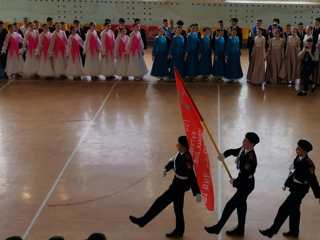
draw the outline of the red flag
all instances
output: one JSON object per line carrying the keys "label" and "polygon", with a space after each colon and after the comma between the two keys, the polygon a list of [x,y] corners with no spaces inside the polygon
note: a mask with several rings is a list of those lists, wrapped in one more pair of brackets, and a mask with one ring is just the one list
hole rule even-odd
{"label": "red flag", "polygon": [[202,196],[206,204],[207,210],[214,211],[214,196],[212,178],[210,171],[209,159],[206,147],[204,142],[203,135],[203,128],[201,123],[203,119],[197,107],[193,101],[190,94],[185,87],[185,85],[178,71],[175,68],[176,85],[179,97],[181,113],[183,118],[186,134],[189,142],[190,148],[190,152],[193,159],[195,172]]}

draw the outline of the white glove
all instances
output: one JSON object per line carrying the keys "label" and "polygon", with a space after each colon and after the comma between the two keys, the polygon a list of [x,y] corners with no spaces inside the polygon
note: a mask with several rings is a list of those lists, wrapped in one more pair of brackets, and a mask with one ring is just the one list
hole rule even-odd
{"label": "white glove", "polygon": [[225,158],[223,154],[219,154],[218,157],[217,157],[219,161],[224,161],[225,159]]}
{"label": "white glove", "polygon": [[197,194],[195,197],[197,202],[200,203],[202,200],[201,194]]}

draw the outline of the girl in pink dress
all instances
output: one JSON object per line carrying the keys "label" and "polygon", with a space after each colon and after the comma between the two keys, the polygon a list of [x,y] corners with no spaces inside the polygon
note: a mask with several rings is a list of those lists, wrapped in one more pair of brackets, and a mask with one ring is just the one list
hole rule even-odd
{"label": "girl in pink dress", "polygon": [[148,72],[145,62],[144,57],[144,46],[142,38],[140,32],[140,25],[135,23],[133,31],[130,35],[130,37],[128,45],[129,61],[128,66],[128,74],[129,76],[133,76],[135,80],[142,80],[143,76]]}
{"label": "girl in pink dress", "polygon": [[70,28],[71,34],[68,39],[67,50],[67,63],[66,76],[70,79],[72,80],[76,78],[81,79],[82,74],[83,76],[83,71],[81,53],[80,51],[82,47],[83,49],[83,41],[76,31],[76,30],[73,26]]}
{"label": "girl in pink dress", "polygon": [[61,30],[61,24],[56,22],[55,26],[55,30],[53,34],[50,42],[49,53],[52,58],[54,73],[55,73],[55,77],[60,77],[65,76],[66,70],[66,55],[67,41],[67,37],[64,31]]}
{"label": "girl in pink dress", "polygon": [[38,47],[36,52],[39,57],[40,60],[38,74],[41,77],[47,78],[52,77],[54,76],[54,72],[53,67],[52,60],[49,56],[49,47],[52,35],[50,32],[47,24],[43,24],[45,25],[42,25],[43,32],[40,34]]}
{"label": "girl in pink dress", "polygon": [[32,22],[28,23],[24,38],[24,48],[26,51],[26,59],[23,68],[23,74],[27,77],[29,77],[37,75],[39,68],[39,58],[36,54],[36,51],[38,47],[39,39],[39,33],[37,29],[35,29],[35,27]]}
{"label": "girl in pink dress", "polygon": [[21,50],[19,46],[23,44],[23,39],[22,37],[17,31],[13,25],[9,25],[8,28],[8,35],[7,33],[3,46],[1,53],[3,54],[7,53],[7,62],[6,66],[5,71],[9,79],[15,78],[19,77],[22,72],[23,68],[22,48]]}
{"label": "girl in pink dress", "polygon": [[101,70],[101,74],[105,76],[108,79],[112,79],[115,72],[115,61],[114,57],[115,41],[115,37],[113,32],[111,29],[111,24],[110,20],[107,19],[105,24],[105,28],[102,32],[101,34],[102,50],[101,54],[102,54]]}
{"label": "girl in pink dress", "polygon": [[115,42],[115,58],[116,62],[115,67],[115,74],[122,77],[123,80],[128,78],[128,59],[129,61],[128,53],[128,49],[129,37],[128,37],[126,28],[122,28],[124,29],[121,29]]}
{"label": "girl in pink dress", "polygon": [[87,33],[86,36],[85,47],[84,52],[86,56],[84,68],[84,75],[88,76],[89,77],[93,77],[94,79],[98,79],[101,71],[100,58],[101,46],[101,42],[98,35],[96,31],[96,24],[92,22],[90,24],[90,28]]}

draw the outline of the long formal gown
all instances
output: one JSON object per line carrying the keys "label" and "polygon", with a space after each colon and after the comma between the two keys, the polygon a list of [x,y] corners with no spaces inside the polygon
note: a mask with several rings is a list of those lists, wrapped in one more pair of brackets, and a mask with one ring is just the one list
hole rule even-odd
{"label": "long formal gown", "polygon": [[201,39],[200,46],[200,53],[199,70],[199,74],[205,76],[211,75],[213,70],[212,61],[212,55],[211,40],[210,36],[206,35]]}
{"label": "long formal gown", "polygon": [[270,41],[268,53],[267,58],[267,66],[266,77],[266,81],[270,83],[279,83],[280,81],[280,77],[279,77],[282,64],[284,56],[284,40],[281,38],[278,39],[274,37]]}
{"label": "long formal gown", "polygon": [[113,32],[110,28],[109,30],[105,30],[101,33],[102,51],[101,73],[101,74],[108,77],[113,76],[115,72],[115,64],[114,53],[115,37]]}
{"label": "long formal gown", "polygon": [[14,33],[8,33],[4,42],[2,52],[3,53],[7,52],[7,61],[5,71],[8,77],[10,77],[15,74],[21,74],[23,69],[23,59],[21,54],[19,45],[23,43],[23,39],[21,35],[16,32],[12,32]]}
{"label": "long formal gown", "polygon": [[172,78],[174,75],[174,68],[177,68],[182,77],[183,76],[185,75],[185,65],[184,61],[185,51],[185,41],[183,36],[181,35],[175,35],[172,40],[169,52],[169,55],[172,56],[170,67],[170,74]]}
{"label": "long formal gown", "polygon": [[126,35],[121,36],[120,34],[119,34],[115,42],[115,57],[116,61],[115,70],[115,74],[122,77],[128,77],[128,63],[129,59],[128,54],[128,49],[129,37]]}
{"label": "long formal gown", "polygon": [[214,60],[213,71],[213,75],[216,77],[223,77],[225,73],[225,38],[223,37],[216,37],[214,41]]}
{"label": "long formal gown", "polygon": [[265,55],[266,57],[265,48],[265,44],[266,44],[264,36],[256,36],[254,39],[254,44],[252,50],[251,60],[249,63],[249,67],[247,75],[247,79],[249,83],[256,84],[262,84],[265,80],[265,76],[266,72],[265,67]]}
{"label": "long formal gown", "polygon": [[49,53],[52,57],[53,67],[55,76],[58,77],[65,75],[67,61],[66,56],[67,43],[68,41],[66,34],[64,31],[55,31],[52,36],[49,48]]}
{"label": "long formal gown", "polygon": [[288,81],[294,81],[299,78],[300,73],[299,75],[298,62],[298,54],[300,50],[300,46],[301,44],[300,40],[298,36],[295,37],[292,35],[288,37],[286,51],[285,59],[286,79]]}
{"label": "long formal gown", "polygon": [[83,44],[84,44],[82,39],[77,33],[75,34],[71,34],[68,39],[67,52],[68,58],[67,63],[66,74],[69,78],[80,77],[83,75],[83,70],[81,52],[82,47],[83,49]]}
{"label": "long formal gown", "polygon": [[156,36],[154,44],[152,54],[154,60],[153,63],[151,73],[152,76],[160,77],[164,77],[168,76],[169,72],[168,67],[168,46],[167,39],[164,35],[162,36]]}
{"label": "long formal gown", "polygon": [[315,61],[315,67],[314,71],[313,76],[312,75],[313,81],[314,83],[319,85],[320,83],[320,60],[319,62],[320,58],[320,35],[319,33],[317,44],[316,42],[315,50],[316,60],[318,61]]}
{"label": "long formal gown", "polygon": [[39,56],[36,55],[36,51],[39,43],[39,34],[37,30],[30,30],[32,31],[28,31],[25,33],[24,42],[24,47],[26,50],[26,59],[24,63],[23,70],[23,74],[28,77],[37,74],[39,69]]}
{"label": "long formal gown", "polygon": [[54,76],[54,72],[53,67],[52,60],[49,56],[49,48],[50,42],[52,35],[52,33],[48,31],[47,33],[43,32],[40,34],[39,39],[39,43],[37,51],[40,57],[40,60],[38,74],[41,77],[52,77]]}
{"label": "long formal gown", "polygon": [[85,51],[86,57],[84,68],[84,75],[97,77],[100,75],[101,71],[100,53],[101,49],[101,42],[98,35],[96,31],[89,30],[86,35],[85,47]]}
{"label": "long formal gown", "polygon": [[225,78],[233,80],[242,78],[243,76],[243,72],[242,70],[240,57],[241,57],[240,41],[238,36],[234,36],[236,37],[229,37],[226,48],[226,57],[227,59],[225,71]]}
{"label": "long formal gown", "polygon": [[192,32],[187,35],[186,51],[187,55],[185,72],[186,76],[193,77],[197,76],[198,75],[199,61],[199,48],[200,40],[197,32]]}
{"label": "long formal gown", "polygon": [[138,78],[142,78],[148,71],[144,58],[144,46],[143,41],[141,35],[139,31],[135,32],[131,32],[128,47],[129,60],[128,67],[128,75],[131,76]]}

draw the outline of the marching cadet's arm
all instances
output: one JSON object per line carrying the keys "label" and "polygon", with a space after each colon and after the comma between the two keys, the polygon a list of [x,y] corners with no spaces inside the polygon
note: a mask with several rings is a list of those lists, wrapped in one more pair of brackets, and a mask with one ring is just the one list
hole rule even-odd
{"label": "marching cadet's arm", "polygon": [[168,172],[174,168],[174,161],[176,157],[176,155],[175,155],[173,156],[172,156],[167,164],[164,168],[164,171],[167,172]]}
{"label": "marching cadet's arm", "polygon": [[308,167],[309,169],[309,182],[315,197],[315,198],[320,199],[320,188],[318,180],[315,174],[315,168],[312,162],[311,161]]}
{"label": "marching cadet's arm", "polygon": [[223,156],[226,158],[230,156],[236,156],[234,157],[238,156],[242,148],[241,147],[236,149],[231,149],[224,151]]}
{"label": "marching cadet's arm", "polygon": [[190,171],[189,176],[191,183],[191,188],[193,195],[193,196],[197,196],[197,195],[201,194],[200,189],[195,175],[192,165]]}

